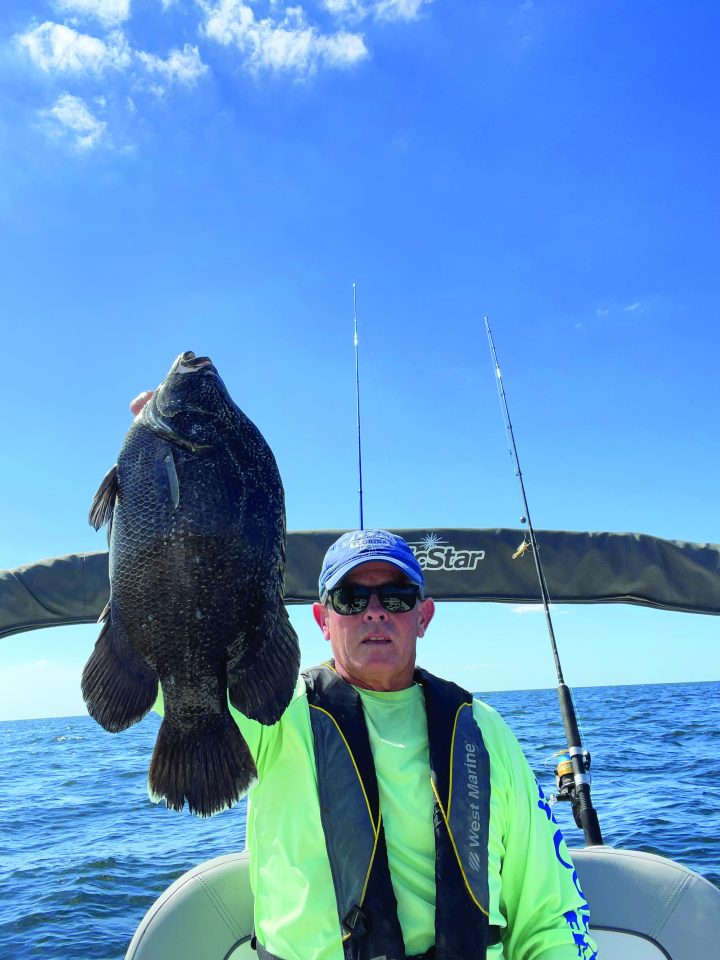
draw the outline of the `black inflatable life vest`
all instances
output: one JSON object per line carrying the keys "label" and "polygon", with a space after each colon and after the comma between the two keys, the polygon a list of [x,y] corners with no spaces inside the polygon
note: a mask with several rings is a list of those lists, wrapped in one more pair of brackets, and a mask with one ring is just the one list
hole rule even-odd
{"label": "black inflatable life vest", "polygon": [[[331,867],[346,960],[405,960],[406,954],[389,870],[376,775],[359,693],[327,664],[303,672],[307,690],[314,740],[322,823]],[[414,678],[423,688],[427,717],[431,779],[435,800],[434,810],[436,903],[434,956],[440,960],[485,960],[487,945],[499,941],[499,928],[489,926],[488,847],[490,784],[489,759],[481,734],[472,716],[472,695],[456,685],[417,668]]]}

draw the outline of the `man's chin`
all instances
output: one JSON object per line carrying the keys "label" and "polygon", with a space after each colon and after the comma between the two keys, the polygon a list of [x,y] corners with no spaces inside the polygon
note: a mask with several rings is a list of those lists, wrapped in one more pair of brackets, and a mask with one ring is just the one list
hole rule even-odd
{"label": "man's chin", "polygon": [[358,652],[357,661],[358,665],[363,666],[368,666],[375,663],[382,664],[387,664],[396,663],[397,653],[391,643],[379,644],[363,644]]}
{"label": "man's chin", "polygon": [[348,672],[351,681],[354,685],[380,691],[389,691],[403,689],[412,684],[413,669],[412,665],[408,667],[397,662],[396,652],[392,650],[392,644],[385,648],[376,648],[355,660]]}

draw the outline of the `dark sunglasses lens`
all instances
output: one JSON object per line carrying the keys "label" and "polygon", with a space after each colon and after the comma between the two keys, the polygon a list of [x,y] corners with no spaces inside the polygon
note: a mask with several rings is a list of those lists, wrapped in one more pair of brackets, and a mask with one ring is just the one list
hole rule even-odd
{"label": "dark sunglasses lens", "polygon": [[368,587],[364,587],[357,585],[348,584],[340,586],[331,590],[329,594],[333,608],[339,615],[352,615],[363,612],[368,605],[372,590]]}
{"label": "dark sunglasses lens", "polygon": [[369,587],[352,584],[338,586],[329,592],[329,596],[332,606],[336,613],[346,616],[353,615],[363,612],[367,608],[371,595],[375,593],[384,609],[389,612],[394,613],[407,612],[414,607],[418,599],[419,591],[415,585],[396,585],[390,584],[377,587]]}
{"label": "dark sunglasses lens", "polygon": [[378,593],[379,599],[383,607],[389,612],[393,613],[406,612],[410,610],[414,607],[418,597],[418,589],[414,586],[407,586],[389,585],[378,589]]}

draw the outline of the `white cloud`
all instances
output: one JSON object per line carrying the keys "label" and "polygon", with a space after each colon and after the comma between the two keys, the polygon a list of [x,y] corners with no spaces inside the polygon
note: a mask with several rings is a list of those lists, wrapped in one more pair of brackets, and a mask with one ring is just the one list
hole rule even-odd
{"label": "white cloud", "polygon": [[94,18],[107,27],[117,26],[128,19],[130,15],[130,0],[55,0],[54,7],[61,12],[87,17]]}
{"label": "white cloud", "polygon": [[[124,85],[117,92],[116,104],[126,95],[128,114],[136,112],[136,105],[126,94],[146,90],[162,97],[171,85],[191,88],[209,69],[196,46],[186,43],[182,49],[171,49],[166,57],[132,48],[120,25],[130,18],[132,0],[48,0],[56,12],[68,18],[63,22],[35,22],[14,38],[32,65],[48,74],[63,77],[68,85],[52,106],[41,113],[52,136],[71,137],[78,150],[88,150],[102,144],[118,149],[109,138],[108,124],[102,119],[108,100],[96,90],[68,86],[71,77],[77,84],[115,72],[126,74]],[[410,21],[417,18],[433,0],[317,0],[314,9],[337,18],[335,29],[311,20],[303,7],[280,0],[194,0],[201,13],[200,32],[203,38],[237,50],[244,66],[256,75],[268,71],[301,77],[312,76],[321,68],[349,68],[370,56],[363,34],[355,26],[362,20]],[[82,31],[78,24],[85,19],[95,20],[97,36]],[[160,0],[165,10],[178,0]]]}
{"label": "white cloud", "polygon": [[107,128],[107,123],[96,118],[90,111],[85,101],[81,98],[65,93],[59,97],[54,106],[47,111],[43,111],[42,115],[53,121],[53,127],[55,135],[68,135],[73,138],[74,145],[81,150],[87,150],[99,145]]}
{"label": "white cloud", "polygon": [[629,305],[628,305],[623,308],[624,312],[633,312],[641,308],[642,304],[639,302],[635,302]]}
{"label": "white cloud", "polygon": [[[541,602],[536,603],[518,604],[512,606],[512,612],[518,615],[537,614],[537,613],[544,614],[544,608]],[[557,614],[562,611],[558,611],[555,605],[551,603],[548,608]]]}
{"label": "white cloud", "polygon": [[64,25],[48,21],[18,37],[18,42],[24,47],[35,64],[46,72],[71,73],[101,73],[109,68],[122,70],[128,67],[131,61],[131,53],[128,43],[121,31],[112,31],[105,40],[78,32]]}
{"label": "white cloud", "polygon": [[408,21],[418,19],[423,8],[433,2],[433,0],[372,0],[368,3],[363,0],[323,0],[323,5],[330,14],[338,18],[351,22],[358,22],[366,17],[371,16],[378,20],[401,21]]}
{"label": "white cloud", "polygon": [[412,20],[417,19],[420,15],[422,8],[430,4],[434,0],[378,0],[374,8],[374,14],[377,19],[394,20]]}
{"label": "white cloud", "polygon": [[368,11],[366,4],[359,0],[324,0],[324,5],[328,12],[337,17],[355,21],[359,21],[367,15]]}
{"label": "white cloud", "polygon": [[[208,72],[208,67],[202,63],[198,49],[186,43],[182,51],[178,49],[172,50],[166,59],[143,52],[138,52],[137,57],[149,73],[159,76],[168,85],[176,82],[188,87],[193,86],[200,76]],[[152,87],[153,91],[159,95],[164,95],[166,87],[159,83]]]}
{"label": "white cloud", "polygon": [[257,21],[254,12],[243,0],[221,0],[215,7],[205,6],[206,18],[204,30],[206,36],[226,46],[234,45],[244,54],[248,67],[255,72],[263,70],[286,71],[301,74],[314,74],[319,66],[347,67],[365,58],[369,54],[362,36],[344,31],[325,35],[307,23],[304,11],[301,7],[287,7],[282,20],[274,21],[269,17]]}

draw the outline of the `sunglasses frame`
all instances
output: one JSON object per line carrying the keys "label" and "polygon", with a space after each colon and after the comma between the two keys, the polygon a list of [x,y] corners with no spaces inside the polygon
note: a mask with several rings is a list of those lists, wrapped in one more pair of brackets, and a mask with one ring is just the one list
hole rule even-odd
{"label": "sunglasses frame", "polygon": [[[340,584],[327,591],[326,606],[328,602],[334,612],[341,616],[354,616],[365,612],[373,595],[377,596],[378,600],[385,611],[389,613],[407,613],[415,608],[419,600],[423,599],[423,593],[421,587],[414,583],[388,583],[372,586],[348,583],[349,584]],[[336,606],[335,594],[344,589],[367,591],[367,595],[356,597],[354,602],[364,599],[365,603],[362,609],[344,612]],[[385,603],[391,599],[394,590],[397,599],[397,590],[404,591],[412,591],[414,595],[414,602],[404,610],[390,609]]]}

